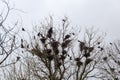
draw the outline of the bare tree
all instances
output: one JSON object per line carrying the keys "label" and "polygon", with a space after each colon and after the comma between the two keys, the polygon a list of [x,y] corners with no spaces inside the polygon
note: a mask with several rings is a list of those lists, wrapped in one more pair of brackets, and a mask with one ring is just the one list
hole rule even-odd
{"label": "bare tree", "polygon": [[118,39],[118,41],[111,43],[108,45],[107,46],[105,49],[106,49],[104,53],[105,53],[103,57],[103,59],[101,63],[99,68],[100,72],[101,76],[102,74],[101,78],[105,80],[105,79],[114,80],[119,80],[120,78],[120,42]]}
{"label": "bare tree", "polygon": [[[27,57],[24,57],[25,61],[23,61],[23,65],[25,65],[23,69],[23,75],[27,75],[26,77],[22,77],[26,80],[33,80],[31,79],[38,80],[72,80],[70,79],[79,80],[85,80],[97,76],[93,73],[99,70],[96,70],[96,65],[99,64],[99,63],[101,59],[101,53],[102,53],[104,49],[102,46],[102,40],[104,36],[97,35],[97,32],[94,31],[93,28],[88,29],[84,30],[86,31],[83,40],[78,40],[80,31],[78,30],[77,34],[72,27],[71,29],[67,18],[62,19],[62,27],[55,27],[55,25],[53,25],[53,21],[51,16],[50,23],[49,21],[46,23],[34,28],[36,30],[32,33],[29,34],[33,36],[29,36],[30,40],[30,42],[25,39],[21,39],[21,48],[23,48],[23,52],[25,56],[27,53]],[[22,32],[26,32],[26,29],[22,28]],[[33,57],[31,58],[30,59],[32,53]],[[29,54],[29,58],[28,56]]]}
{"label": "bare tree", "polygon": [[[38,58],[39,63],[38,66],[39,64],[38,71],[41,73],[39,74],[34,73],[34,75],[38,77],[41,80],[60,80],[65,79],[68,72],[68,70],[70,66],[69,64],[70,60],[69,57],[70,59],[69,52],[70,45],[72,42],[73,38],[70,36],[74,36],[74,33],[68,33],[68,35],[65,31],[67,30],[69,24],[67,18],[63,19],[62,22],[62,27],[61,29],[60,27],[58,32],[54,32],[57,30],[53,25],[52,20],[52,17],[49,24],[48,22],[47,25],[42,25],[42,27],[38,29],[44,28],[43,29],[42,33],[41,31],[40,31],[36,33],[35,34],[31,40],[31,44],[24,44],[24,40],[22,38],[21,41],[21,48],[24,48],[27,52],[32,53],[32,54],[37,56]],[[23,31],[25,30],[23,29],[22,29]],[[47,31],[46,29],[47,27]]]}
{"label": "bare tree", "polygon": [[[10,80],[84,80],[93,79],[91,78],[104,80],[108,79],[109,80],[119,80],[120,76],[120,63],[119,59],[120,53],[120,41],[114,43],[110,43],[110,45],[106,47],[102,44],[102,41],[104,37],[104,35],[97,35],[97,32],[92,28],[86,29],[84,34],[84,38],[83,39],[79,38],[80,34],[79,28],[77,32],[76,32],[73,27],[71,28],[69,24],[70,24],[68,19],[66,16],[63,20],[62,18],[62,23],[63,24],[58,27],[55,26],[57,25],[54,25],[52,17],[50,17],[50,21],[47,21],[47,23],[43,23],[39,26],[34,27],[35,31],[32,33],[28,32],[29,34],[29,41],[26,40],[28,39],[21,39],[21,49],[22,47],[21,59],[18,64],[14,64],[21,58],[17,56],[17,58],[14,62],[2,65],[8,58],[19,46],[17,46],[16,39],[16,34],[18,33],[14,33],[14,28],[16,27],[17,23],[17,21],[12,27],[6,24],[7,21],[6,21],[10,13],[13,8],[9,8],[9,3],[3,0],[1,0],[2,4],[4,4],[5,10],[1,11],[0,14],[0,67],[4,67],[10,65],[8,68],[3,68],[6,69],[4,72],[5,79]],[[22,32],[27,32],[26,29],[22,28]]]}
{"label": "bare tree", "polygon": [[[8,20],[7,22],[10,13],[13,8],[11,8],[9,7],[9,3],[8,2],[4,0],[0,0],[0,5],[4,5],[1,7],[4,8],[0,10],[0,65],[3,64],[10,55],[12,53],[13,53],[16,48],[18,48],[17,44],[16,43],[16,34],[18,34],[14,32],[14,28],[18,25],[17,24],[16,22],[15,24],[11,26],[7,24]],[[1,67],[9,65],[10,64],[8,64],[0,66]]]}
{"label": "bare tree", "polygon": [[101,37],[96,31],[95,32],[93,28],[91,28],[89,29],[84,30],[86,31],[84,37],[84,39],[82,40],[78,40],[78,43],[76,44],[79,44],[78,50],[76,52],[76,46],[75,49],[72,50],[72,58],[74,59],[73,63],[74,63],[73,67],[72,72],[75,73],[72,77],[74,76],[75,77],[71,79],[78,80],[85,80],[89,79],[96,78],[97,75],[95,74],[99,72],[98,71],[96,67],[99,63],[101,60],[101,53],[103,52],[104,48],[101,46],[103,46],[102,43],[104,36],[102,35]]}

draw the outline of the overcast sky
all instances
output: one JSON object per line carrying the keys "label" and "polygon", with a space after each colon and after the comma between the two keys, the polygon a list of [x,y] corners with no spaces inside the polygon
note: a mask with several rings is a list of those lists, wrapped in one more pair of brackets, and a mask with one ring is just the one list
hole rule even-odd
{"label": "overcast sky", "polygon": [[48,15],[53,15],[53,16],[58,18],[59,19],[63,18],[64,16],[68,16],[72,24],[79,25],[83,27],[87,27],[92,26],[99,27],[102,31],[107,33],[107,38],[110,40],[119,39],[120,37],[120,0],[13,0],[13,4],[14,3],[16,8],[24,11],[27,13],[22,14],[21,13],[23,21],[25,27],[26,26],[29,24],[33,25],[32,24],[32,23],[37,22],[43,20],[45,19],[43,18],[50,16]]}

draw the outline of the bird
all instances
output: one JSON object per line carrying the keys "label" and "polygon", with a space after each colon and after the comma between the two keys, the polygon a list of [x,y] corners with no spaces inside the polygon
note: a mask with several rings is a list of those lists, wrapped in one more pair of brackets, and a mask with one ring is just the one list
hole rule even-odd
{"label": "bird", "polygon": [[78,40],[79,43],[80,41],[80,51],[82,52],[85,48],[86,47],[84,42]]}
{"label": "bird", "polygon": [[101,47],[100,50],[103,51],[105,49]]}
{"label": "bird", "polygon": [[21,48],[24,48],[23,44],[21,42]]}
{"label": "bird", "polygon": [[45,44],[46,40],[46,38],[42,38],[40,39],[43,44]]}
{"label": "bird", "polygon": [[85,63],[86,65],[90,63],[92,61],[94,61],[92,59],[88,58],[88,60],[87,58],[85,62],[87,63]]}
{"label": "bird", "polygon": [[69,36],[71,35],[66,35],[64,39],[62,40],[65,40],[71,37]]}
{"label": "bird", "polygon": [[110,44],[111,45],[112,45],[111,41]]}
{"label": "bird", "polygon": [[97,42],[97,44],[100,44],[100,42]]}
{"label": "bird", "polygon": [[74,59],[76,60],[74,61],[79,61],[81,59],[78,57]]}
{"label": "bird", "polygon": [[47,33],[47,37],[50,38],[51,38],[53,32],[53,28],[51,27],[48,31]]}
{"label": "bird", "polygon": [[107,57],[103,57],[103,60],[106,61],[107,59]]}
{"label": "bird", "polygon": [[39,36],[40,36],[40,32],[36,35]]}
{"label": "bird", "polygon": [[81,65],[83,65],[83,62],[79,61],[77,61],[76,64],[79,68]]}
{"label": "bird", "polygon": [[22,27],[22,31],[25,31],[24,27],[23,29]]}
{"label": "bird", "polygon": [[16,60],[16,61],[20,60],[20,59],[19,55]]}

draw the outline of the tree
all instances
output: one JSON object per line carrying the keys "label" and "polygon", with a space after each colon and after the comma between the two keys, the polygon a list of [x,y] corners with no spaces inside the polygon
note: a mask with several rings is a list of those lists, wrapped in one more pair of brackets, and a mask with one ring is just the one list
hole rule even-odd
{"label": "tree", "polygon": [[[46,22],[48,23],[42,23],[42,24],[38,26],[34,26],[34,31],[30,32],[23,28],[22,29],[23,32],[28,32],[28,37],[24,39],[25,38],[21,38],[21,42],[19,46],[19,41],[17,44],[17,39],[18,39],[14,30],[18,23],[17,22],[11,26],[7,24],[7,21],[11,11],[14,8],[10,8],[9,3],[3,0],[1,1],[4,8],[5,6],[5,10],[1,11],[1,6],[0,9],[0,68],[4,67],[3,71],[4,79],[9,80],[83,80],[94,79],[107,80],[105,79],[112,80],[119,80],[120,76],[120,62],[119,58],[120,54],[120,41],[115,42],[108,45],[107,46],[103,45],[102,40],[103,42],[104,35],[97,34],[97,33],[93,28],[89,28],[85,30],[83,38],[84,39],[78,38],[82,36],[82,32],[80,35],[80,28],[76,27],[77,28],[75,31],[75,27],[71,27],[69,21],[67,17],[61,20],[62,24],[58,27],[55,27],[58,25],[54,25],[52,17],[49,18],[51,19]],[[21,57],[17,56],[15,60],[11,62],[7,62],[7,59],[9,59],[9,56],[17,50],[18,53],[19,51],[19,47],[21,47],[22,51],[22,53],[20,53]],[[19,63],[15,64],[15,63],[19,61]],[[22,58],[21,60],[19,59]],[[29,40],[28,39],[29,36]]]}
{"label": "tree", "polygon": [[[10,55],[11,54],[13,53],[16,48],[18,48],[17,44],[16,43],[16,34],[18,34],[14,32],[14,28],[17,26],[17,22],[13,25],[10,26],[7,22],[9,21],[7,21],[10,13],[13,8],[10,8],[9,3],[7,1],[3,0],[1,0],[0,3],[0,5],[2,5],[0,9],[0,67],[3,67],[8,65],[10,64],[6,64],[2,65],[7,59]],[[2,8],[4,9],[1,9]]]}
{"label": "tree", "polygon": [[104,36],[97,35],[97,33],[92,29],[94,28],[92,28],[84,30],[86,31],[84,37],[84,39],[80,41],[79,39],[78,43],[79,41],[78,45],[79,43],[79,48],[75,53],[76,48],[75,46],[75,50],[72,50],[73,58],[75,61],[72,63],[75,63],[75,65],[73,65],[73,69],[72,71],[76,74],[72,75],[75,77],[72,79],[77,80],[85,80],[89,79],[96,78],[97,75],[96,75],[98,72],[97,68],[96,68],[99,63],[101,60],[101,53],[103,52],[104,48],[101,46],[103,46],[102,43]]}
{"label": "tree", "polygon": [[103,61],[101,63],[99,68],[101,76],[100,77],[105,80],[105,79],[114,80],[119,80],[120,76],[120,59],[119,61],[120,57],[120,42],[118,39],[118,41],[111,43],[105,48],[106,50],[105,49],[105,54],[103,56]]}
{"label": "tree", "polygon": [[[85,35],[83,40],[78,40],[80,31],[79,29],[78,32],[76,32],[74,31],[75,27],[74,29],[69,27],[70,26],[69,23],[68,18],[66,18],[62,19],[62,27],[54,27],[52,17],[50,17],[50,21],[44,24],[40,24],[42,25],[40,26],[35,27],[35,31],[29,35],[33,35],[28,37],[30,37],[30,42],[25,39],[21,39],[21,47],[23,50],[24,55],[28,54],[26,55],[28,56],[23,58],[25,59],[24,64],[25,66],[22,68],[23,72],[22,74],[25,75],[24,79],[31,80],[55,80],[72,80],[70,79],[79,80],[85,80],[94,76],[95,78],[95,74],[92,73],[96,71],[96,65],[100,62],[101,54],[100,54],[103,50],[103,48],[99,45],[102,45],[102,41],[103,37],[97,35],[93,28],[89,29],[86,29]],[[27,30],[23,28],[22,27],[22,31],[24,32]],[[29,60],[29,57],[33,57],[31,58]]]}

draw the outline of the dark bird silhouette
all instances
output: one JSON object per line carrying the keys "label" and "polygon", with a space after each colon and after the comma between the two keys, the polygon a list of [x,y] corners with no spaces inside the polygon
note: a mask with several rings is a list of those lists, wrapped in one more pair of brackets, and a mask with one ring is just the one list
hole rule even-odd
{"label": "dark bird silhouette", "polygon": [[75,33],[70,33],[73,35],[75,35]]}
{"label": "dark bird silhouette", "polygon": [[101,48],[99,45],[98,48]]}
{"label": "dark bird silhouette", "polygon": [[80,47],[79,45],[80,48],[81,53],[85,48],[86,47],[84,42],[78,40],[79,43],[80,41]]}
{"label": "dark bird silhouette", "polygon": [[81,65],[83,65],[83,62],[79,61],[77,61],[76,64],[79,68]]}
{"label": "dark bird silhouette", "polygon": [[88,57],[90,56],[90,53],[85,53],[83,56],[87,58]]}
{"label": "dark bird silhouette", "polygon": [[109,44],[112,45],[112,43]]}
{"label": "dark bird silhouette", "polygon": [[48,55],[48,57],[47,57],[50,61],[54,59],[54,55]]}
{"label": "dark bird silhouette", "polygon": [[63,22],[66,22],[66,19],[62,19]]}
{"label": "dark bird silhouette", "polygon": [[19,55],[16,60],[16,61],[20,60],[20,59]]}
{"label": "dark bird silhouette", "polygon": [[70,57],[70,60],[72,60],[72,57]]}
{"label": "dark bird silhouette", "polygon": [[22,31],[25,31],[24,27],[23,29],[22,27]]}
{"label": "dark bird silhouette", "polygon": [[40,39],[43,44],[45,44],[46,40],[46,38],[42,38]]}
{"label": "dark bird silhouette", "polygon": [[107,59],[107,57],[103,57],[103,60],[106,61]]}
{"label": "dark bird silhouette", "polygon": [[92,59],[88,58],[87,58],[85,62],[86,66],[87,65],[92,61],[94,61]]}
{"label": "dark bird silhouette", "polygon": [[36,35],[39,36],[40,36],[40,32]]}
{"label": "dark bird silhouette", "polygon": [[58,67],[60,67],[62,64],[60,61],[57,66]]}
{"label": "dark bird silhouette", "polygon": [[103,51],[105,49],[101,47],[100,50]]}
{"label": "dark bird silhouette", "polygon": [[65,40],[71,37],[69,36],[71,35],[66,35],[64,39],[62,40]]}
{"label": "dark bird silhouette", "polygon": [[79,61],[80,60],[79,56],[78,58],[75,58],[75,61]]}
{"label": "dark bird silhouette", "polygon": [[21,48],[24,48],[23,44],[21,42]]}
{"label": "dark bird silhouette", "polygon": [[52,37],[53,30],[52,26],[48,31],[47,33],[47,37],[50,38]]}
{"label": "dark bird silhouette", "polygon": [[97,44],[100,44],[100,42],[97,42]]}

